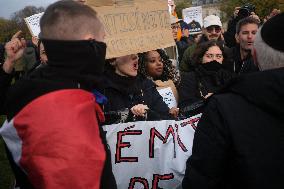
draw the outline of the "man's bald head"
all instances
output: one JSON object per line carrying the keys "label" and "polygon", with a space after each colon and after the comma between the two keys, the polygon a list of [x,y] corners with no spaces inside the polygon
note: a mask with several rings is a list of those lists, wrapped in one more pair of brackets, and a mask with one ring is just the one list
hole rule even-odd
{"label": "man's bald head", "polygon": [[96,39],[96,37],[100,36],[103,30],[104,32],[103,26],[97,17],[97,13],[91,8],[87,6],[73,1],[67,0],[63,0],[52,4],[47,8],[45,12],[40,21],[41,34],[41,38],[47,39],[60,40],[80,40],[88,38],[92,38]]}

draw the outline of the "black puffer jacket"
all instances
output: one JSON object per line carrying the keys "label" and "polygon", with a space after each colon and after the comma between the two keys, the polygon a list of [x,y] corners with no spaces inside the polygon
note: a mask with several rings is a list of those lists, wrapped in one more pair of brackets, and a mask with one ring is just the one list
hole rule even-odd
{"label": "black puffer jacket", "polygon": [[266,188],[281,189],[284,187],[284,116],[284,68],[243,75],[223,93],[212,97],[205,109],[196,131],[194,139],[192,155],[187,162],[187,166],[183,183],[183,189],[207,189],[212,188],[225,189],[268,189]]}
{"label": "black puffer jacket", "polygon": [[[107,98],[108,100],[106,105],[104,105],[104,112],[116,111],[120,111],[125,110],[125,107],[129,109],[135,105],[139,104],[143,104],[147,105],[150,109],[147,114],[147,120],[157,120],[170,119],[169,110],[168,106],[164,103],[162,98],[156,89],[156,85],[150,80],[141,76],[133,77],[126,77],[115,74],[113,70],[106,71],[105,80],[106,82],[104,87],[101,91]],[[133,121],[133,116],[129,111],[129,115],[127,121]],[[110,120],[106,120],[108,124],[117,121],[107,117],[106,118]],[[145,118],[138,118],[138,120],[142,120]]]}

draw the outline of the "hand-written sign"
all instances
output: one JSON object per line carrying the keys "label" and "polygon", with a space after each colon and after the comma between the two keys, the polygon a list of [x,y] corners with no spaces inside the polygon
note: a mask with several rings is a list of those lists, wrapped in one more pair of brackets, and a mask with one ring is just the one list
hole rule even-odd
{"label": "hand-written sign", "polygon": [[177,103],[175,97],[171,88],[169,87],[161,89],[158,90],[159,94],[163,97],[163,101],[167,104],[169,108],[177,107]]}
{"label": "hand-written sign", "polygon": [[194,19],[194,21],[199,23],[201,27],[203,26],[202,11],[202,6],[196,6],[198,7],[193,7],[187,8],[182,10],[183,17],[185,22],[187,23],[191,23]]}
{"label": "hand-written sign", "polygon": [[107,125],[103,127],[106,132],[107,130],[107,142],[110,148],[111,152],[112,166],[115,178],[119,189],[123,189],[127,188],[131,189],[136,188],[143,188],[147,189],[152,188],[174,189],[181,188],[181,183],[185,170],[187,158],[191,155],[194,133],[201,115],[200,114],[181,121],[168,120],[160,121],[145,121],[126,123],[121,124]]}
{"label": "hand-written sign", "polygon": [[[157,49],[175,45],[171,30],[167,2],[163,0],[155,0],[145,1],[135,0],[133,1],[126,1],[129,3],[120,3],[118,2],[110,6],[93,7],[98,13],[100,19],[104,25],[106,33],[107,53],[107,58],[111,58]],[[92,3],[88,1],[88,5]]]}
{"label": "hand-written sign", "polygon": [[40,32],[40,18],[42,17],[43,13],[44,12],[36,14],[35,14],[31,16],[24,19],[32,35],[33,36],[39,37],[38,36]]}

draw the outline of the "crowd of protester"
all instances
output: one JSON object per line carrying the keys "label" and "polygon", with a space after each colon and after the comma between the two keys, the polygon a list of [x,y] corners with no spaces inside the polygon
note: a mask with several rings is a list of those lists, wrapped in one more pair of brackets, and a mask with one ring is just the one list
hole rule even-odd
{"label": "crowd of protester", "polygon": [[[214,14],[204,18],[202,27],[194,22],[188,24],[172,15],[171,22],[173,37],[176,43],[174,52],[175,56],[171,55],[172,49],[153,49],[148,51],[105,60],[106,50],[103,25],[97,17],[96,12],[81,1],[76,2],[63,0],[49,6],[41,19],[41,32],[38,40],[34,36],[30,42],[21,37],[21,31],[17,32],[6,45],[0,45],[0,114],[7,116],[7,121],[17,126],[27,125],[31,128],[38,126],[64,129],[65,125],[73,135],[59,134],[55,137],[64,139],[64,145],[72,146],[68,154],[61,153],[60,146],[55,145],[50,149],[49,154],[57,152],[64,158],[80,147],[96,143],[96,147],[87,149],[75,157],[65,159],[64,166],[73,165],[69,167],[44,167],[34,162],[49,163],[47,159],[39,159],[48,149],[39,149],[37,154],[22,161],[20,167],[10,143],[6,144],[6,150],[17,181],[16,185],[21,188],[39,188],[48,183],[50,188],[59,186],[52,181],[60,174],[65,174],[68,183],[61,183],[63,188],[89,188],[84,186],[97,185],[97,188],[116,188],[115,180],[111,170],[109,150],[106,144],[105,134],[99,125],[146,120],[167,120],[193,116],[198,113],[203,113],[194,138],[193,152],[187,163],[183,188],[283,188],[284,165],[283,142],[283,99],[284,63],[283,42],[279,39],[283,38],[283,13],[275,9],[262,23],[253,5],[249,4],[236,8],[225,33],[220,18]],[[160,95],[159,90],[169,86],[177,103],[175,107],[169,107]],[[87,166],[92,173],[94,169],[97,174],[85,175],[83,180],[79,180],[78,173]],[[38,149],[45,142],[39,141],[34,145],[30,139],[25,151]],[[9,133],[9,128],[2,127],[1,136]],[[73,142],[73,136],[80,138],[89,137],[85,140]],[[23,116],[37,117],[34,121],[24,120]],[[73,166],[84,158],[84,166]],[[79,127],[85,123],[92,124],[92,128]],[[46,131],[41,137],[49,138],[50,130]],[[39,171],[35,173],[24,172],[33,168]],[[67,126],[72,123],[76,129],[80,128],[80,132]],[[73,32],[78,24],[80,28]],[[65,29],[60,32],[59,27]],[[60,168],[65,170],[60,173]]]}

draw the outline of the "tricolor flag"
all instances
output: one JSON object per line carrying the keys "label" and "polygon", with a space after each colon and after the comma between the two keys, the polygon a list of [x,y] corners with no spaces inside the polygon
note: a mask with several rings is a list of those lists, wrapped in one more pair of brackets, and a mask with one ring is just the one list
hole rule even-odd
{"label": "tricolor flag", "polygon": [[103,114],[92,93],[79,89],[66,89],[48,93],[35,99],[28,104],[11,120],[5,122],[0,131],[0,132],[16,164],[25,172],[31,183],[35,188],[46,189],[61,189],[65,188],[96,189],[100,188],[100,182],[103,169],[106,158],[106,153],[101,138],[97,119],[102,118]]}

